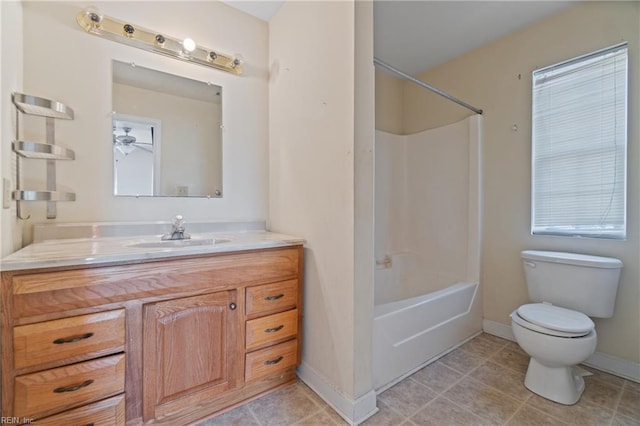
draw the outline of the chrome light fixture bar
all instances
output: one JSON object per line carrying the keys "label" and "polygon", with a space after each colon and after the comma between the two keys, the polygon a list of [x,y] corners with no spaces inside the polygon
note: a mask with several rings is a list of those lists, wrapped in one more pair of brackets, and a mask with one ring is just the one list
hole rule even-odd
{"label": "chrome light fixture bar", "polygon": [[76,19],[79,25],[87,32],[107,39],[139,48],[144,50],[161,54],[181,60],[217,69],[239,75],[243,72],[243,66],[241,59],[198,45],[190,37],[182,40],[154,31],[139,27],[102,14],[98,9],[91,7],[78,13]]}

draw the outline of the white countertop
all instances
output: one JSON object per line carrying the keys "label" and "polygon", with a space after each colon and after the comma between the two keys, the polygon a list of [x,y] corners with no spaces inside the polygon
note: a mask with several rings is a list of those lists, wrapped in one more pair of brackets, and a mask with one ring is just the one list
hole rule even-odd
{"label": "white countertop", "polygon": [[304,239],[287,235],[263,231],[254,231],[204,233],[192,234],[192,239],[219,239],[225,241],[213,244],[179,247],[133,247],[132,244],[160,241],[160,235],[117,237],[59,239],[34,243],[0,260],[0,271],[10,271],[63,266],[72,266],[95,265],[117,262],[123,262],[156,259],[213,253],[217,253],[297,245],[304,243]]}

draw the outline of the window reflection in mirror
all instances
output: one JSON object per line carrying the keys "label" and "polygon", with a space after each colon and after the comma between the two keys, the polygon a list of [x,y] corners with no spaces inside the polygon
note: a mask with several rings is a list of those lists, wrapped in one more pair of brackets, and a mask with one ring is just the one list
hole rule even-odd
{"label": "window reflection in mirror", "polygon": [[113,105],[113,152],[114,194],[118,196],[167,196],[220,197],[222,192],[222,88],[217,86],[113,60],[113,79],[112,83]]}

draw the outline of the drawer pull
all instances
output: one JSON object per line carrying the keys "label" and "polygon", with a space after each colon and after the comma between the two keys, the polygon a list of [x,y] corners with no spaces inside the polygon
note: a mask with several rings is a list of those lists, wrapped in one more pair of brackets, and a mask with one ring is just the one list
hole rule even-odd
{"label": "drawer pull", "polygon": [[53,392],[58,393],[74,392],[84,387],[86,387],[90,385],[95,381],[91,379],[79,384],[66,387],[59,387],[53,390]]}
{"label": "drawer pull", "polygon": [[271,328],[265,329],[264,332],[267,333],[273,333],[279,331],[283,328],[284,328],[284,325],[279,325],[279,326]]}
{"label": "drawer pull", "polygon": [[279,357],[273,360],[268,360],[264,362],[264,365],[273,365],[277,364],[285,358],[283,356],[279,356]]}
{"label": "drawer pull", "polygon": [[283,293],[280,293],[280,294],[272,296],[268,296],[264,297],[264,300],[269,301],[277,300],[285,296]]}
{"label": "drawer pull", "polygon": [[87,339],[93,336],[95,334],[92,332],[90,332],[85,334],[64,338],[60,338],[53,341],[54,344],[59,344],[72,343]]}

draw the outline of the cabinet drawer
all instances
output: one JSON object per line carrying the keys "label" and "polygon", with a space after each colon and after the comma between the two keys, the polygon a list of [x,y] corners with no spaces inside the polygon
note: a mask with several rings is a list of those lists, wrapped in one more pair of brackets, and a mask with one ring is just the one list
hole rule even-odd
{"label": "cabinet drawer", "polygon": [[125,313],[124,309],[74,317],[14,327],[14,364],[16,369],[67,360],[78,361],[122,351],[125,343]]}
{"label": "cabinet drawer", "polygon": [[52,416],[39,420],[35,423],[39,426],[85,426],[89,425],[98,426],[125,426],[125,399],[123,394],[115,397],[77,408]]}
{"label": "cabinet drawer", "polygon": [[250,351],[266,345],[287,339],[296,336],[298,331],[298,309],[292,310],[255,319],[246,322],[246,350]]}
{"label": "cabinet drawer", "polygon": [[14,416],[20,417],[39,418],[63,411],[68,408],[75,407],[124,392],[125,354],[120,354],[58,368],[21,376],[15,377],[14,410]]}
{"label": "cabinet drawer", "polygon": [[286,369],[297,365],[297,340],[290,341],[250,353],[246,355],[245,374],[245,381],[257,380]]}
{"label": "cabinet drawer", "polygon": [[296,306],[297,302],[298,280],[289,280],[281,282],[251,287],[246,288],[246,315],[249,316],[280,311],[292,308]]}

